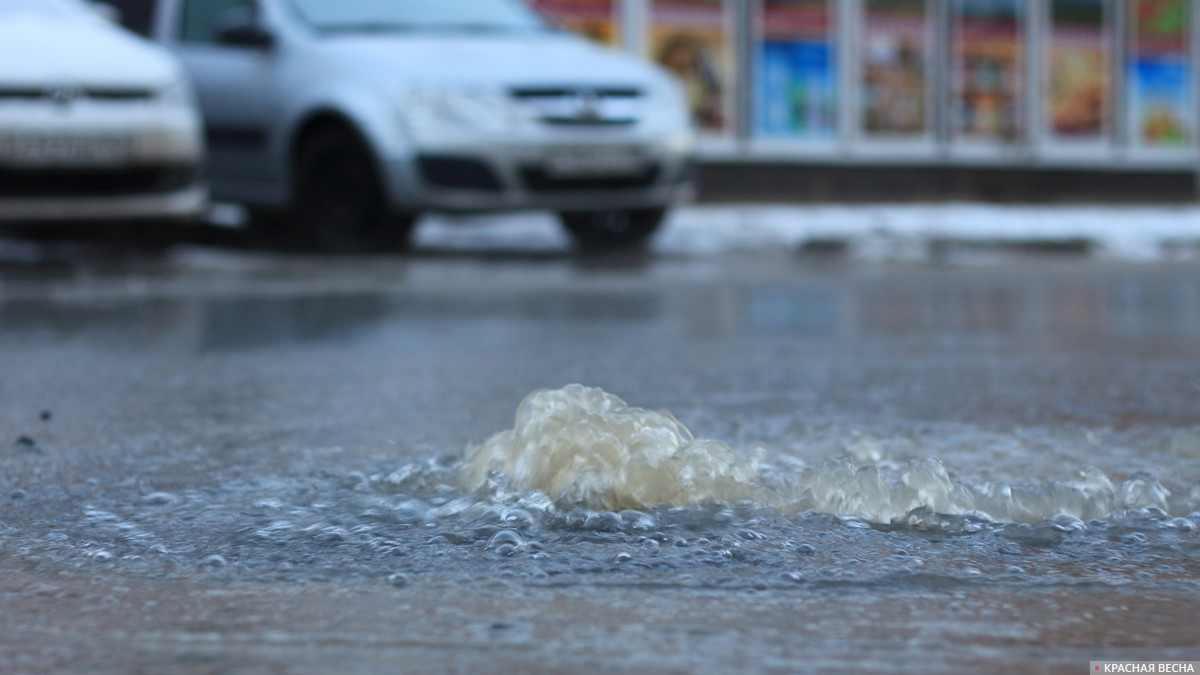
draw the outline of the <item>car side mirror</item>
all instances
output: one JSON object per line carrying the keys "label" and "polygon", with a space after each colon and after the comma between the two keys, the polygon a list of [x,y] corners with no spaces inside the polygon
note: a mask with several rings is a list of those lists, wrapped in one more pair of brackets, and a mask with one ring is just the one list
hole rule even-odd
{"label": "car side mirror", "polygon": [[243,8],[234,8],[224,13],[219,20],[216,35],[216,42],[223,45],[266,50],[271,49],[275,43],[275,36],[259,22],[252,12]]}

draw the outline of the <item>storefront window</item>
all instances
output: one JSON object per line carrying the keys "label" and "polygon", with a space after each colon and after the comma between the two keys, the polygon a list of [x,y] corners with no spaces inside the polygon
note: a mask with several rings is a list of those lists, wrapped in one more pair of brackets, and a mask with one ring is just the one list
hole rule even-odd
{"label": "storefront window", "polygon": [[952,61],[953,127],[955,136],[962,139],[1002,142],[1015,140],[1023,133],[1023,117],[1022,110],[1024,91],[1022,27],[1024,0],[955,0],[953,16]]}
{"label": "storefront window", "polygon": [[861,60],[863,65],[861,89],[862,95],[861,124],[866,134],[876,136],[921,136],[928,132],[929,59],[932,51],[928,23],[930,19],[926,0],[866,0],[864,7]]}
{"label": "storefront window", "polygon": [[1192,134],[1193,97],[1191,68],[1189,64],[1190,4],[1187,0],[1130,0],[1128,4],[1129,54],[1127,66],[1128,96],[1127,100],[1130,135],[1136,144],[1149,147],[1177,147],[1189,144]]}
{"label": "storefront window", "polygon": [[719,0],[654,0],[652,5],[650,50],[654,59],[676,75],[685,86],[696,125],[702,130],[724,132],[732,128],[733,41],[728,29],[724,3]]}
{"label": "storefront window", "polygon": [[1111,82],[1112,62],[1105,0],[1053,0],[1050,7],[1050,22],[1047,58],[1045,111],[1049,134],[1060,139],[1087,140],[1102,140],[1109,135],[1111,112]]}
{"label": "storefront window", "polygon": [[533,0],[532,5],[539,12],[561,27],[605,44],[616,44],[618,40],[618,33],[614,16],[614,0]]}
{"label": "storefront window", "polygon": [[836,132],[837,82],[835,63],[835,47],[831,3],[826,0],[763,0],[757,23],[758,44],[755,89],[755,127],[760,134],[815,138],[832,138]]}

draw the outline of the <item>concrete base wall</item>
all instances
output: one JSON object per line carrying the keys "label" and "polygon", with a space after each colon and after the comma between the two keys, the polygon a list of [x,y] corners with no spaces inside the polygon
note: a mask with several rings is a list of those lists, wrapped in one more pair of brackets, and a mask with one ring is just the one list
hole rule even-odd
{"label": "concrete base wall", "polygon": [[904,166],[873,167],[837,165],[709,161],[701,162],[697,171],[698,202],[866,202],[977,201],[1011,203],[1098,202],[1129,203],[1162,202],[1194,202],[1199,196],[1196,174],[1190,171],[1102,170]]}

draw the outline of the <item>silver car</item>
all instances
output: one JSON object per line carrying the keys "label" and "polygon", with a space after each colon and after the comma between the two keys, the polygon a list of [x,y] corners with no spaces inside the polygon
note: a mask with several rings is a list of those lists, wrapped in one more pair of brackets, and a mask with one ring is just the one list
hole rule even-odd
{"label": "silver car", "polygon": [[206,205],[206,191],[202,182],[203,143],[200,120],[187,79],[175,59],[165,50],[101,18],[91,6],[77,0],[0,0],[0,225],[38,228],[51,221],[132,224],[160,227],[168,221],[187,221],[199,217]]}
{"label": "silver car", "polygon": [[669,205],[690,192],[691,129],[683,93],[669,75],[637,58],[614,52],[553,28],[519,0],[157,0],[148,32],[180,57],[195,86],[205,120],[209,150],[208,174],[215,200],[245,204],[256,226],[285,228],[324,248],[403,248],[418,214],[427,210],[470,212],[521,209],[553,209],[580,245],[590,248],[640,245],[657,229]]}

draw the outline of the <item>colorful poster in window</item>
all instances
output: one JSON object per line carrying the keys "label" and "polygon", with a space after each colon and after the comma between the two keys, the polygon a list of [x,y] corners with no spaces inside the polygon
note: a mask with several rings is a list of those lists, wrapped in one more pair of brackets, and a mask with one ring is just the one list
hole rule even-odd
{"label": "colorful poster in window", "polygon": [[830,138],[836,133],[837,83],[832,25],[831,4],[826,0],[764,0],[758,24],[759,43],[755,87],[755,116],[756,128],[759,134],[814,138]]}
{"label": "colorful poster in window", "polygon": [[931,49],[928,27],[929,18],[926,0],[865,0],[862,50],[862,128],[870,136],[905,136],[924,135],[928,130],[928,66]]}
{"label": "colorful poster in window", "polygon": [[1049,133],[1054,137],[1076,139],[1101,139],[1108,135],[1111,112],[1111,58],[1107,38],[1107,20],[1104,0],[1052,0],[1051,7],[1045,101]]}
{"label": "colorful poster in window", "polygon": [[536,10],[556,24],[566,29],[605,44],[617,44],[618,34],[614,17],[614,0],[533,0],[532,5]]}
{"label": "colorful poster in window", "polygon": [[1022,106],[1024,93],[1021,25],[1024,0],[955,0],[953,45],[953,130],[956,136],[966,139],[1005,142],[1018,138],[1023,130]]}
{"label": "colorful poster in window", "polygon": [[1188,145],[1192,136],[1192,71],[1189,63],[1190,7],[1188,0],[1130,0],[1128,23],[1131,37],[1127,67],[1129,116],[1132,136],[1137,144],[1152,147],[1179,147]]}
{"label": "colorful poster in window", "polygon": [[723,131],[732,128],[731,107],[733,68],[732,42],[728,35],[724,3],[719,0],[654,0],[652,5],[650,50],[654,60],[676,75],[686,90],[695,123],[700,130]]}

